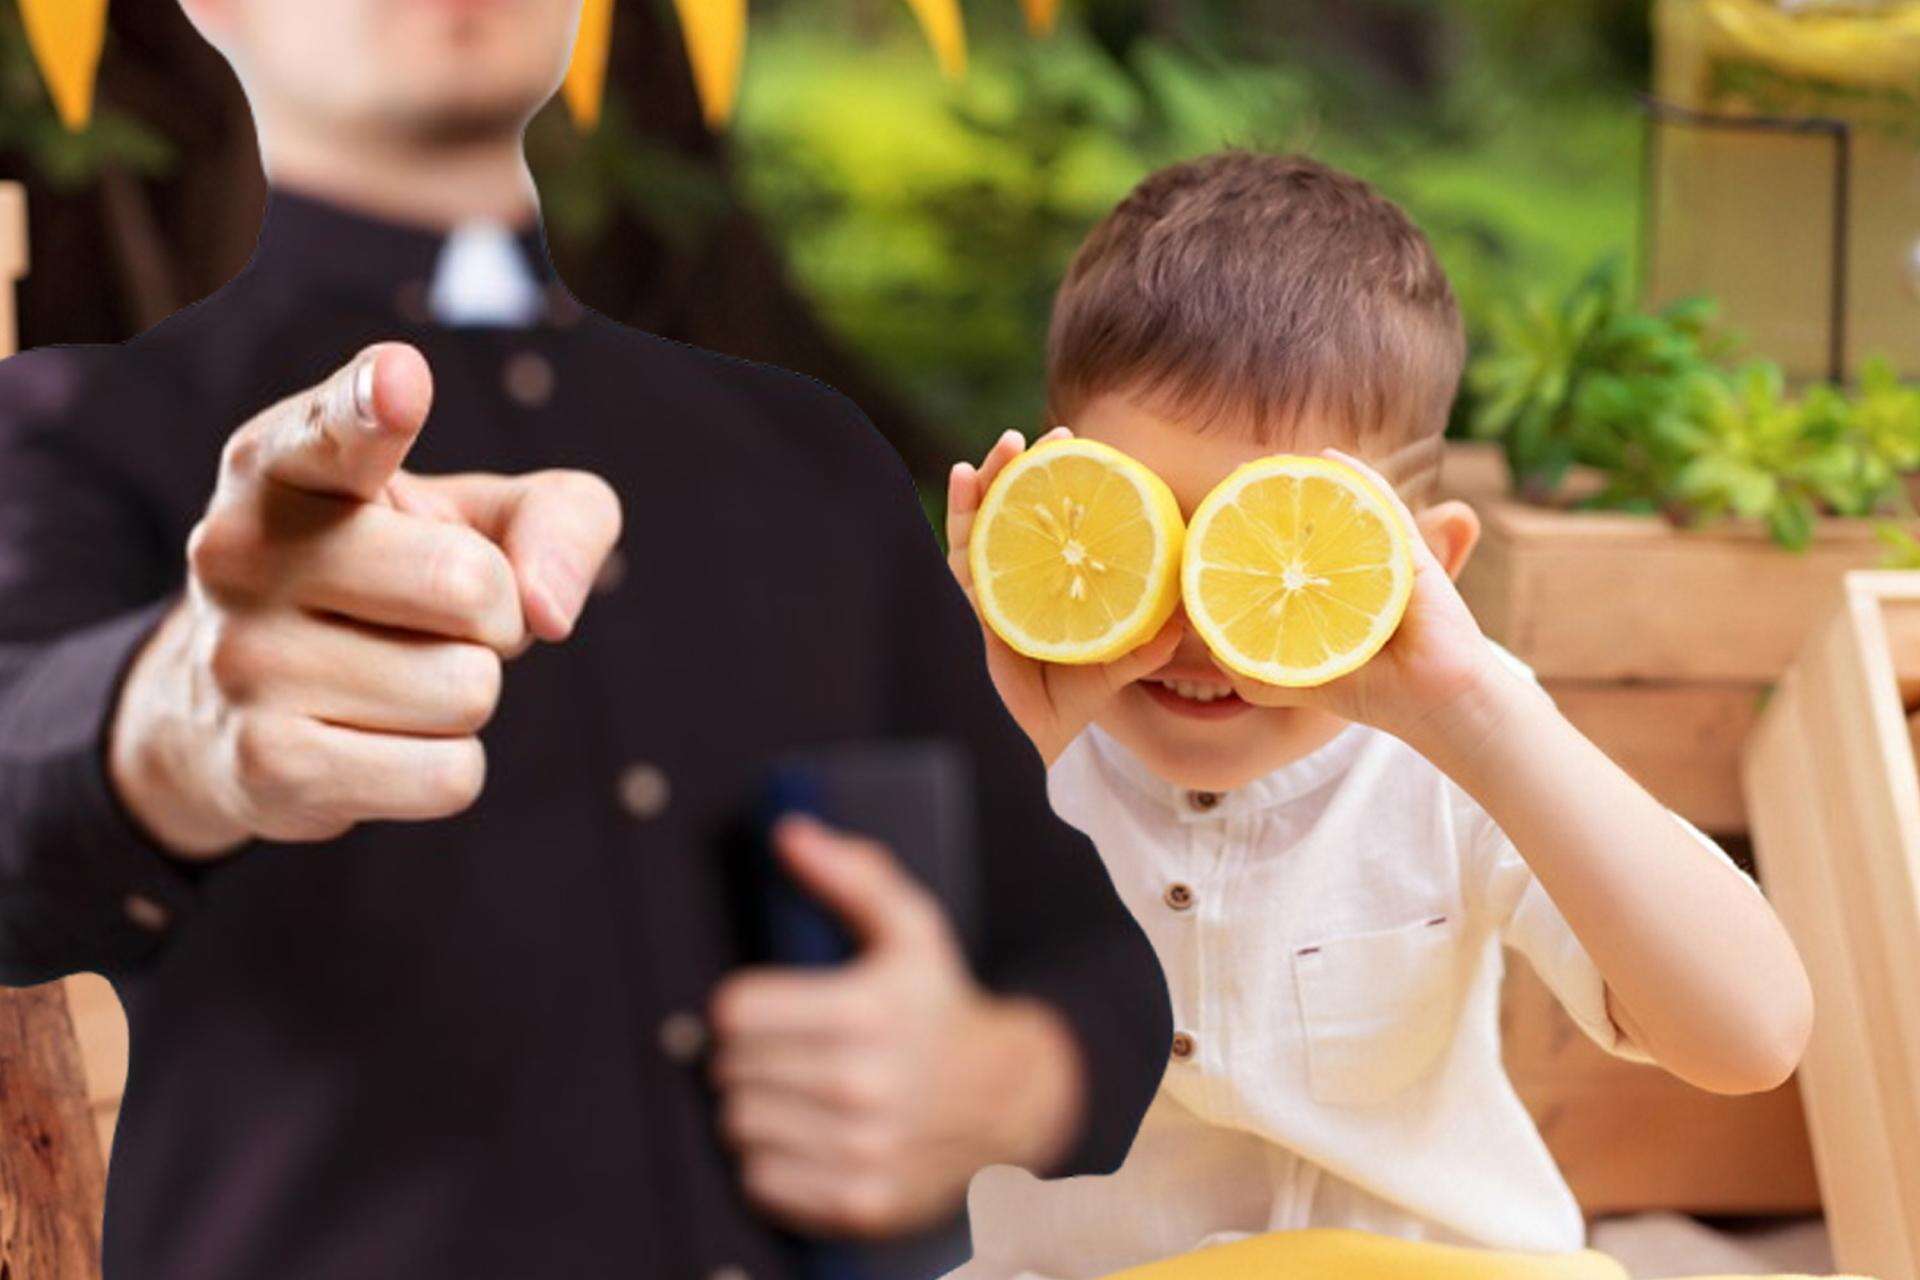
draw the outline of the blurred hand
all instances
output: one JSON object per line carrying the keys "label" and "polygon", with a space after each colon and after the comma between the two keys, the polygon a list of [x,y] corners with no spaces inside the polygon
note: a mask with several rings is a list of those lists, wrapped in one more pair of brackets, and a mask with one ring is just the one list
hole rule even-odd
{"label": "blurred hand", "polygon": [[410,346],[372,346],[329,379],[262,412],[229,437],[211,505],[189,539],[186,594],[133,664],[117,709],[108,751],[111,781],[134,816],[161,842],[184,857],[219,857],[252,836],[294,841],[331,839],[362,820],[439,818],[465,808],[479,795],[486,767],[477,734],[495,709],[503,663],[536,638],[556,641],[568,635],[621,522],[617,498],[603,480],[578,472],[420,478],[399,470],[428,414],[433,390],[426,361]]}
{"label": "blurred hand", "polygon": [[849,925],[862,947],[856,959],[834,969],[765,969],[744,971],[721,983],[712,1000],[712,1079],[720,1095],[722,1134],[739,1155],[745,1191],[767,1213],[799,1229],[826,1235],[888,1236],[934,1222],[958,1209],[972,1174],[989,1163],[1015,1163],[1042,1170],[1062,1156],[1079,1124],[1083,1090],[1077,1044],[1057,1013],[1036,1002],[994,996],[974,984],[939,903],[903,870],[884,846],[792,816],[775,828],[776,848],[798,882]]}
{"label": "blurred hand", "polygon": [[[1125,686],[1163,666],[1172,656],[1184,632],[1183,614],[1177,611],[1153,638],[1133,651],[1107,664],[1063,665],[1038,661],[1014,650],[980,619],[990,675],[1007,709],[1035,745],[1048,767]],[[995,477],[1026,447],[1020,432],[1008,431],[994,444],[977,469],[966,462],[956,464],[950,473],[947,516],[950,569],[979,617],[979,605],[973,586],[968,551],[975,515]],[[1035,443],[1071,436],[1069,428],[1059,426]]]}
{"label": "blurred hand", "polygon": [[1501,676],[1497,658],[1452,580],[1477,539],[1478,521],[1462,502],[1439,502],[1416,519],[1389,481],[1359,459],[1331,448],[1322,455],[1345,463],[1369,475],[1387,495],[1410,532],[1415,571],[1412,594],[1402,622],[1385,646],[1361,668],[1326,684],[1306,689],[1279,688],[1228,672],[1235,691],[1246,701],[1265,706],[1307,706],[1388,731],[1423,749],[1455,729],[1456,721],[1447,714],[1488,679]]}

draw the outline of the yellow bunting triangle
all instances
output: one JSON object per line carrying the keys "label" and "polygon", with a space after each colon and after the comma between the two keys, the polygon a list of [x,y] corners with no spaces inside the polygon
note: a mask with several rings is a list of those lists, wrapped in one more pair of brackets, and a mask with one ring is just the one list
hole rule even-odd
{"label": "yellow bunting triangle", "polygon": [[1058,9],[1058,0],[1022,0],[1024,10],[1029,31],[1036,36],[1050,35],[1055,26]]}
{"label": "yellow bunting triangle", "polygon": [[747,0],[674,0],[704,116],[709,128],[721,128],[730,120],[738,89],[747,28]]}
{"label": "yellow bunting triangle", "polygon": [[583,131],[590,131],[597,126],[600,118],[610,49],[614,0],[584,0],[575,45],[562,87],[562,92],[573,122]]}
{"label": "yellow bunting triangle", "polygon": [[95,80],[106,32],[108,0],[19,0],[26,35],[60,118],[70,131],[84,129],[91,117]]}
{"label": "yellow bunting triangle", "polygon": [[951,79],[959,79],[966,69],[966,48],[964,26],[958,0],[907,0],[935,52],[942,74]]}

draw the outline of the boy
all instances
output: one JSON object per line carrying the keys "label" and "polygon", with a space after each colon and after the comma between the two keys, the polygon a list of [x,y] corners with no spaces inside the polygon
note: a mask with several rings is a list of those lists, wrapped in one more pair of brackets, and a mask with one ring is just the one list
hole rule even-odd
{"label": "boy", "polygon": [[[1176,615],[1153,641],[1105,667],[1055,667],[1024,659],[987,631],[989,665],[1003,699],[1045,757],[1056,810],[1090,835],[1158,952],[1172,991],[1176,1031],[1162,1088],[1121,1171],[1046,1184],[1008,1167],[984,1171],[970,1192],[976,1253],[964,1276],[1091,1276],[1251,1233],[1322,1225],[1511,1250],[1570,1252],[1582,1244],[1581,1214],[1502,1071],[1497,1023],[1503,944],[1525,954],[1585,1032],[1605,1048],[1721,1093],[1771,1089],[1794,1070],[1809,1030],[1811,997],[1796,951],[1761,896],[1718,850],[1652,798],[1565,721],[1519,663],[1484,639],[1452,583],[1477,540],[1477,517],[1461,502],[1429,503],[1464,350],[1458,307],[1428,243],[1402,212],[1361,182],[1308,159],[1228,152],[1147,177],[1084,243],[1057,298],[1048,353],[1050,418],[1136,457],[1170,483],[1186,514],[1239,463],[1266,454],[1346,451],[1405,499],[1418,568],[1411,606],[1390,644],[1359,671],[1316,689],[1283,691],[1228,674]],[[1023,443],[1009,432],[978,467],[956,466],[949,494],[951,565],[971,594],[965,548],[981,495]]]}

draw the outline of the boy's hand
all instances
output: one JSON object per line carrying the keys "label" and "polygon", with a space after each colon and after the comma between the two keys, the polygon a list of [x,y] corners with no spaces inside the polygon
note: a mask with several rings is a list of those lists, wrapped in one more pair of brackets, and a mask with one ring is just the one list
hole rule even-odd
{"label": "boy's hand", "polygon": [[[1306,689],[1280,688],[1229,672],[1235,691],[1246,701],[1265,706],[1309,706],[1390,732],[1422,750],[1454,733],[1466,720],[1454,714],[1490,681],[1505,673],[1451,578],[1472,548],[1473,528],[1471,524],[1450,555],[1453,564],[1443,564],[1427,537],[1431,531],[1410,512],[1390,482],[1365,463],[1336,449],[1325,449],[1322,455],[1349,464],[1372,478],[1389,497],[1410,533],[1416,577],[1404,619],[1385,646],[1358,670],[1323,685]],[[1427,512],[1427,525],[1437,527],[1448,518],[1447,504],[1439,504]]]}
{"label": "boy's hand", "polygon": [[[1010,714],[1034,743],[1048,767],[1120,691],[1130,683],[1166,664],[1180,640],[1184,616],[1177,612],[1149,642],[1108,664],[1071,666],[1043,662],[1018,653],[980,619],[990,674]],[[1026,447],[1021,433],[1009,430],[994,444],[978,468],[961,461],[950,473],[947,520],[950,568],[979,617],[968,555],[969,541],[976,513],[987,491],[999,472]],[[1069,437],[1070,429],[1058,426],[1041,440]]]}

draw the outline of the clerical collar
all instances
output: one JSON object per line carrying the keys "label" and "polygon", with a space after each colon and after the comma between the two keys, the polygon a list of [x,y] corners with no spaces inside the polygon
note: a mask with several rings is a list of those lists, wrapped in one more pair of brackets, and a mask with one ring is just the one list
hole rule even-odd
{"label": "clerical collar", "polygon": [[451,234],[433,228],[390,222],[301,193],[277,188],[271,193],[252,269],[297,281],[301,288],[391,309],[400,321],[458,326],[524,327],[545,322],[566,322],[578,314],[578,307],[559,285],[547,253],[542,227],[537,220],[518,231],[483,222],[464,224]]}

